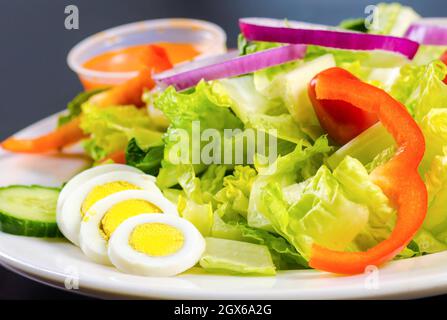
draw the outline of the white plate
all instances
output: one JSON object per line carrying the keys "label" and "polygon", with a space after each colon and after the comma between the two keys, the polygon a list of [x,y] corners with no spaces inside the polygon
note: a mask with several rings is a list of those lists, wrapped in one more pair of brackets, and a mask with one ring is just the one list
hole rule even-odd
{"label": "white plate", "polygon": [[[135,276],[121,273],[113,268],[96,264],[88,260],[78,248],[63,240],[54,240],[31,238],[9,235],[0,232],[0,262],[9,268],[21,274],[53,286],[63,287],[79,287],[78,292],[103,297],[128,298],[209,299],[335,299],[358,298],[404,298],[428,296],[447,292],[447,252],[393,262],[376,271],[367,274],[349,277],[337,276],[312,270],[279,272],[276,277],[246,277],[206,274],[198,268],[176,277],[166,278],[154,278]],[[58,186],[86,165],[86,160],[79,155],[74,147],[67,155],[48,156],[14,155],[0,152],[0,185],[19,184],[39,184],[53,186]],[[24,136],[33,136],[51,130],[56,120],[56,116],[51,116],[20,132]]]}

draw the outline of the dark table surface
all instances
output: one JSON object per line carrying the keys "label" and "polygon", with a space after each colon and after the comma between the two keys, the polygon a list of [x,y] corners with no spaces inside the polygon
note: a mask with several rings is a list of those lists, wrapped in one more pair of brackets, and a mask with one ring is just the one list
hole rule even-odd
{"label": "dark table surface", "polygon": [[[0,131],[0,140],[22,128],[48,115],[64,109],[66,104],[81,88],[76,76],[68,69],[65,59],[69,49],[86,36],[117,25],[140,20],[169,17],[188,17],[209,20],[222,26],[228,34],[228,45],[234,47],[238,33],[237,18],[244,16],[258,16],[293,19],[326,24],[336,24],[344,18],[364,16],[364,8],[375,1],[367,0],[224,0],[70,0],[0,0]],[[0,267],[0,299],[80,299],[78,295],[51,288],[24,278]],[[401,2],[410,5],[424,16],[447,16],[447,6],[444,0],[411,0]],[[66,6],[71,4],[78,5],[80,21],[79,30],[66,30],[64,26],[65,15],[64,10]]]}

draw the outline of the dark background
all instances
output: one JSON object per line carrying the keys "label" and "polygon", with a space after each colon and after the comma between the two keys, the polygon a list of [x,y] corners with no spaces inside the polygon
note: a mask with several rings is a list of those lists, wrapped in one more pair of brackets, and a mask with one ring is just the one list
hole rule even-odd
{"label": "dark background", "polygon": [[[243,16],[259,16],[299,20],[334,25],[344,18],[365,16],[364,9],[367,5],[374,4],[375,0],[133,0],[0,0],[0,139],[4,139],[18,130],[48,115],[64,109],[66,104],[81,88],[76,76],[70,71],[66,64],[66,56],[71,47],[87,36],[113,26],[140,20],[170,17],[188,17],[208,20],[217,23],[225,29],[228,35],[228,46],[235,47],[238,32],[237,19]],[[47,298],[78,298],[79,296],[67,293],[38,284],[14,274],[0,267],[0,298],[6,299]],[[423,16],[447,16],[447,0],[409,0],[399,2],[410,5]],[[79,7],[80,30],[68,30],[64,29],[65,5],[75,4]]]}

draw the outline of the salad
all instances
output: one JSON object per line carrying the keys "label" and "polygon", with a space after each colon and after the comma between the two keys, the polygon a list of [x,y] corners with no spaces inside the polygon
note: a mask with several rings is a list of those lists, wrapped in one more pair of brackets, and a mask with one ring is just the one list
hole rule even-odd
{"label": "salad", "polygon": [[60,117],[58,127],[47,135],[31,139],[8,138],[1,145],[6,150],[19,153],[55,152],[80,141],[93,162],[92,167],[80,173],[59,189],[36,186],[8,186],[0,189],[0,227],[5,232],[27,236],[52,237],[64,236],[95,262],[113,266],[124,272],[148,276],[172,276],[198,266],[209,272],[254,275],[273,275],[280,270],[314,269],[347,275],[361,273],[370,266],[381,266],[388,261],[447,251],[447,20],[422,18],[412,9],[397,3],[376,5],[376,23],[366,24],[364,19],[349,19],[334,27],[292,21],[263,18],[241,18],[238,50],[189,63],[174,65],[162,47],[154,46],[136,78],[109,88],[98,88],[80,93],[68,106],[68,112]]}

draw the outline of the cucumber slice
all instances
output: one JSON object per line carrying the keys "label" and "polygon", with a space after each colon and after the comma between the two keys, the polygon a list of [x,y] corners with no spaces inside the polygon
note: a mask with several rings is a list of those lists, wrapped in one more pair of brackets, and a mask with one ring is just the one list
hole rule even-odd
{"label": "cucumber slice", "polygon": [[60,190],[56,188],[52,188],[33,185],[29,186],[14,185],[0,188],[0,231],[12,234],[34,237],[61,237],[56,221],[56,206]]}

